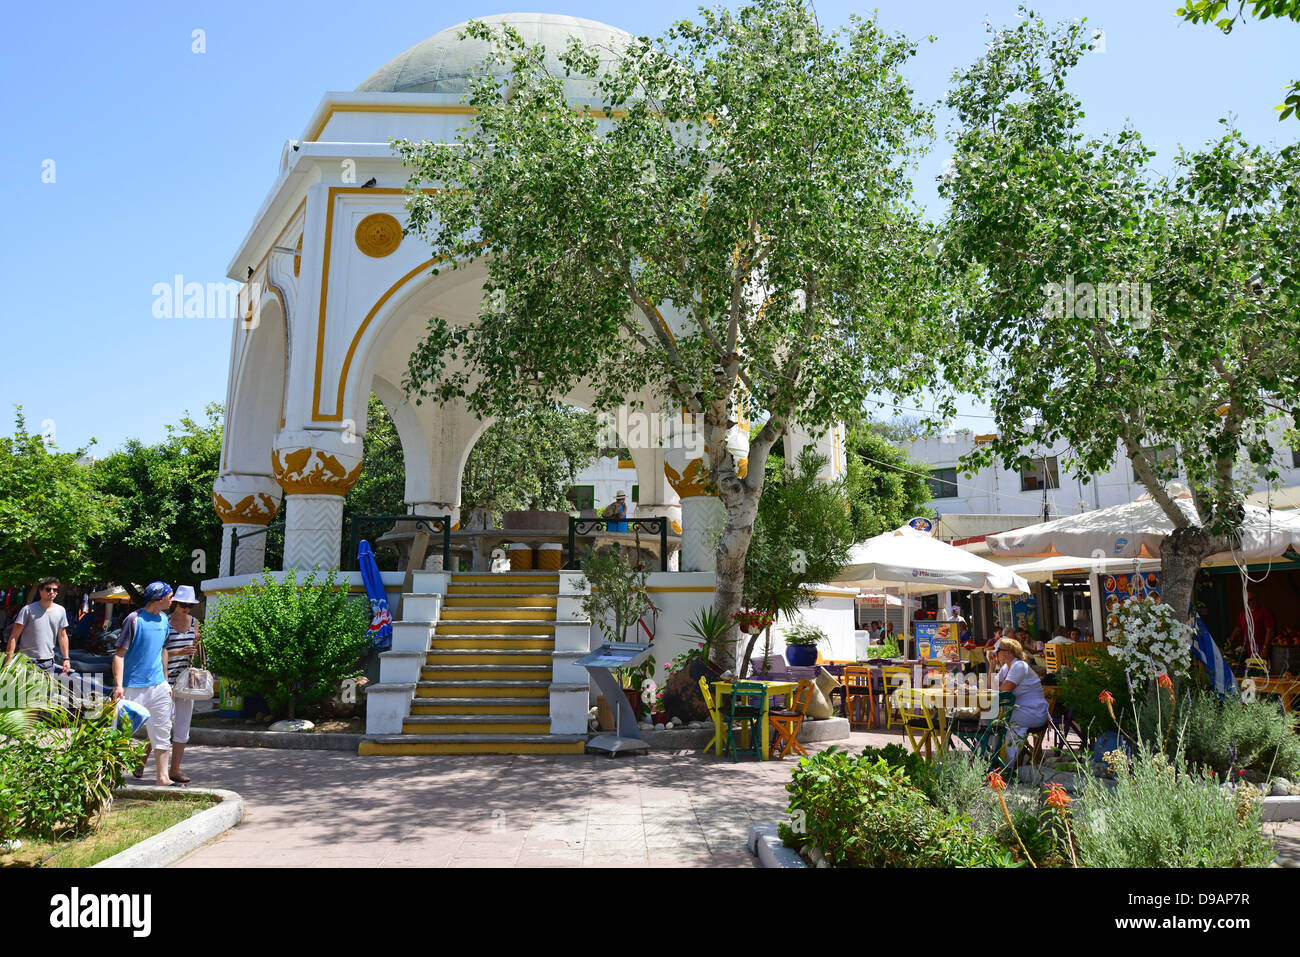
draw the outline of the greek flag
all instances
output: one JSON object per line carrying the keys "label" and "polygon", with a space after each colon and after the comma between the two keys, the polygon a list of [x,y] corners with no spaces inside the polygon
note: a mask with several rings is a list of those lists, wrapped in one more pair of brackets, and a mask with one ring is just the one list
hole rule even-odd
{"label": "greek flag", "polygon": [[1192,644],[1192,652],[1205,668],[1213,691],[1221,697],[1227,694],[1237,695],[1239,691],[1236,678],[1232,673],[1203,620],[1197,615],[1197,625]]}

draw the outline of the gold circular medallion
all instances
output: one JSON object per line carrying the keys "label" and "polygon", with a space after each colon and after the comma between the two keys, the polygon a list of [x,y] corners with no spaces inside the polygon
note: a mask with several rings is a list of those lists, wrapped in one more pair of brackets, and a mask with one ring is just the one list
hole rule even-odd
{"label": "gold circular medallion", "polygon": [[360,251],[373,258],[381,258],[392,254],[399,247],[402,237],[402,229],[397,219],[387,213],[374,213],[362,219],[355,230],[355,242]]}

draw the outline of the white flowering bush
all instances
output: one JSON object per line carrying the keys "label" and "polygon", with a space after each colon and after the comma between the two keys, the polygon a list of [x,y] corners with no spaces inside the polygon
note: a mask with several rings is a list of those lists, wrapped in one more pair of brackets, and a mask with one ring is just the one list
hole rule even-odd
{"label": "white flowering bush", "polygon": [[1165,674],[1173,676],[1185,673],[1188,667],[1193,629],[1188,625],[1178,621],[1172,608],[1147,597],[1131,597],[1124,600],[1107,619],[1107,632],[1114,642],[1109,647],[1110,653],[1121,661],[1132,685],[1138,687]]}

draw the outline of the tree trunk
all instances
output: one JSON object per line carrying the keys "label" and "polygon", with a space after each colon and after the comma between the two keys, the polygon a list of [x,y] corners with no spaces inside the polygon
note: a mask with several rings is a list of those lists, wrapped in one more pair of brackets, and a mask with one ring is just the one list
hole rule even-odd
{"label": "tree trunk", "polygon": [[[759,493],[747,491],[743,496],[735,496],[738,500],[734,506],[724,501],[726,508],[726,523],[716,551],[715,580],[715,610],[727,620],[742,608],[745,563],[748,547],[752,538],[758,503]],[[714,662],[725,670],[736,669],[741,634],[738,626],[732,622],[727,639],[719,643],[720,660]]]}
{"label": "tree trunk", "polygon": [[1203,560],[1214,551],[1214,538],[1202,527],[1177,528],[1163,542],[1161,548],[1161,601],[1173,609],[1179,621],[1188,621],[1191,617],[1195,579]]}

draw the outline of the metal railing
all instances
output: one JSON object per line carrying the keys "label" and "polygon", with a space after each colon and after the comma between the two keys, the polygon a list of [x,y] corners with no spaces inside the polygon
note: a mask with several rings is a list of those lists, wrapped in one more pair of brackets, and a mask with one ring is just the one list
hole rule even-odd
{"label": "metal railing", "polygon": [[641,532],[658,535],[662,571],[668,571],[668,550],[667,545],[668,519],[662,516],[641,518],[569,518],[568,527],[568,562],[565,567],[572,570],[580,568],[576,551],[577,536],[588,536],[600,531],[631,532],[636,535],[634,543],[639,552],[640,546],[639,536]]}
{"label": "metal railing", "polygon": [[360,541],[367,538],[374,545],[373,533],[384,534],[391,525],[401,522],[413,523],[415,532],[423,530],[440,537],[444,569],[450,569],[450,537],[452,521],[450,516],[427,516],[407,514],[392,515],[350,515],[347,553],[343,558],[344,569],[352,571],[359,570],[357,554]]}

